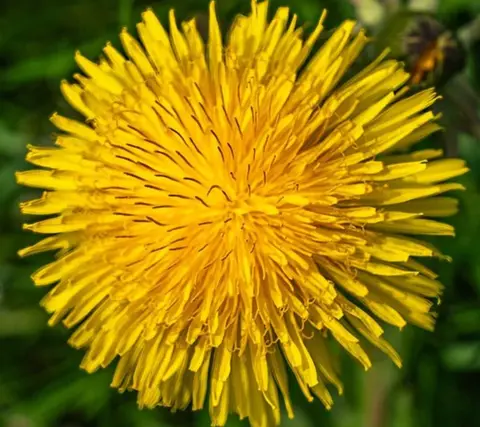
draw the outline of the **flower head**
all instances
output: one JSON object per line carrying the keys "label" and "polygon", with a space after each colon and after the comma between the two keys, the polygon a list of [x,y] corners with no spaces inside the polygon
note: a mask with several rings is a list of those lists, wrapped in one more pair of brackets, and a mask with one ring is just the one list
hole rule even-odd
{"label": "flower head", "polygon": [[327,340],[331,336],[366,368],[372,365],[362,343],[367,340],[385,352],[400,366],[399,356],[383,338],[379,320],[402,328],[408,322],[431,330],[434,323],[430,299],[439,296],[441,285],[417,257],[440,256],[435,248],[406,234],[453,235],[452,227],[430,218],[454,214],[458,206],[453,198],[436,196],[462,186],[444,181],[467,171],[460,159],[434,160],[442,154],[439,150],[423,150],[407,154],[390,154],[396,148],[404,149],[438,129],[428,108],[437,98],[431,89],[406,97],[404,85],[410,78],[398,62],[381,57],[349,81],[342,78],[368,40],[362,31],[355,33],[355,22],[345,21],[312,57],[306,61],[323,28],[324,15],[306,41],[287,8],[278,8],[272,21],[267,20],[267,3],[252,2],[251,15],[237,17],[224,44],[211,3],[208,42],[205,46],[192,20],[178,28],[172,10],[169,35],[149,9],[138,26],[142,46],[124,30],[120,37],[129,60],[108,44],[104,50],[105,57],[97,65],[78,53],[75,59],[85,75],[76,75],[77,84],[62,83],[61,88],[68,102],[86,117],[86,125],[55,114],[51,120],[63,133],[56,138],[57,148],[30,147],[27,160],[43,168],[17,173],[19,183],[47,190],[40,199],[21,204],[23,213],[54,216],[25,226],[29,231],[53,235],[22,251],[21,256],[49,250],[59,250],[57,259],[33,274],[37,286],[55,285],[43,302],[53,325],[62,319],[67,328],[77,327],[69,342],[75,347],[88,349],[81,366],[90,373],[119,359],[112,386],[137,391],[141,407],[203,408],[207,393],[213,425],[224,425],[230,411],[249,418],[253,427],[279,424],[282,396],[288,416],[293,416],[285,370],[288,364],[308,400],[318,397],[328,409],[333,402],[326,383],[343,390],[329,353]]}

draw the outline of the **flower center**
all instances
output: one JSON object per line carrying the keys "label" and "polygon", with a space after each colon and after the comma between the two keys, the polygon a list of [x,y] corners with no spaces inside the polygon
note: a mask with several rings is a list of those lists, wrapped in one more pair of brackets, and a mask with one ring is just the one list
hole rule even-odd
{"label": "flower center", "polygon": [[238,200],[232,203],[230,209],[231,212],[237,215],[243,215],[255,212],[263,213],[269,215],[275,215],[279,213],[279,210],[273,202],[269,198],[252,195],[252,196],[245,200]]}

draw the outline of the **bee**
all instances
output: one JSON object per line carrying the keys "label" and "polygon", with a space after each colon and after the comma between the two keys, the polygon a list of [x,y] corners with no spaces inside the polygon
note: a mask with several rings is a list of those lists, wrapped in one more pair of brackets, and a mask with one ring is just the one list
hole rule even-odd
{"label": "bee", "polygon": [[429,73],[436,73],[440,74],[442,71],[445,63],[446,55],[445,53],[447,49],[456,47],[456,43],[451,38],[450,32],[441,35],[425,49],[425,51],[421,53],[413,64],[411,70],[411,83],[417,85],[424,81]]}
{"label": "bee", "polygon": [[408,30],[404,40],[405,42],[404,50],[407,57],[408,67],[411,74],[411,84],[415,85],[419,85],[423,83],[438,83],[447,79],[462,69],[465,64],[465,54],[462,47],[451,32],[447,30],[437,21],[431,17],[425,16],[416,19]]}

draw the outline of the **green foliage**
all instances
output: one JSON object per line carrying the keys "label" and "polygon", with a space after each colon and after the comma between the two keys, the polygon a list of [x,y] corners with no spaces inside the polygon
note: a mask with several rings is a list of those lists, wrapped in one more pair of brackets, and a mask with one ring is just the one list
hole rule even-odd
{"label": "green foliage", "polygon": [[[81,353],[67,346],[68,332],[61,326],[51,329],[46,326],[47,316],[38,304],[46,290],[33,287],[29,275],[49,257],[24,260],[17,259],[16,250],[35,241],[33,237],[22,232],[18,202],[32,197],[37,192],[19,187],[14,182],[14,171],[27,168],[24,158],[26,143],[49,144],[53,128],[48,121],[49,114],[56,110],[72,113],[61,98],[58,86],[61,79],[70,77],[75,71],[73,53],[77,48],[93,59],[98,56],[104,43],[109,40],[118,45],[117,34],[123,25],[133,29],[143,10],[150,5],[165,22],[170,6],[175,6],[178,18],[186,19],[206,10],[208,0],[161,1],[129,0],[89,0],[77,1],[51,0],[43,6],[32,0],[3,1],[0,17],[0,97],[1,101],[0,136],[0,426],[59,427],[75,426],[202,427],[210,425],[207,412],[170,414],[167,410],[141,411],[136,408],[134,393],[120,395],[109,387],[112,369],[89,375],[79,369]],[[480,219],[480,141],[462,134],[458,147],[460,156],[466,158],[472,170],[464,179],[467,190],[460,194],[461,213],[451,220],[458,230],[456,239],[435,241],[444,252],[454,258],[452,263],[435,263],[447,288],[439,310],[438,327],[432,335],[409,327],[402,333],[387,330],[404,359],[404,369],[398,370],[383,356],[376,357],[375,367],[367,375],[348,357],[341,355],[345,395],[337,398],[333,411],[326,412],[319,402],[307,404],[297,387],[291,387],[297,415],[294,421],[285,420],[281,426],[309,427],[320,426],[353,427],[451,427],[476,425],[480,416],[480,389],[475,385],[480,378]],[[353,17],[353,7],[345,0],[271,0],[272,7],[289,4],[310,29],[324,8],[329,9],[327,27],[334,28],[342,19]],[[471,0],[444,0],[439,3],[442,16],[480,13],[479,3]],[[238,11],[248,11],[247,0],[218,0],[219,19],[225,26]],[[480,89],[480,67],[476,66],[471,73],[472,85]],[[480,63],[480,49],[470,51],[472,65]],[[233,416],[228,427],[247,426]],[[436,146],[442,144],[436,136],[429,144]]]}

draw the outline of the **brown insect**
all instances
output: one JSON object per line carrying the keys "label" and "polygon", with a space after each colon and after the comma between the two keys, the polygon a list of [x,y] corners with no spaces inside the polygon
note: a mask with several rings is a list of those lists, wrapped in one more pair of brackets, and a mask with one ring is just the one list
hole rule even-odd
{"label": "brown insect", "polygon": [[441,72],[445,62],[446,50],[451,47],[455,47],[456,43],[452,40],[449,33],[441,35],[426,48],[424,52],[421,53],[413,64],[411,71],[411,80],[412,84],[419,84],[426,79],[428,74],[436,72]]}
{"label": "brown insect", "polygon": [[443,77],[447,74],[455,72],[458,67],[461,66],[462,52],[461,47],[451,32],[446,30],[442,25],[432,18],[428,17],[423,17],[416,21],[407,34],[405,38],[405,49],[409,62],[409,67],[411,75],[411,83],[415,85],[425,82],[432,83]]}

